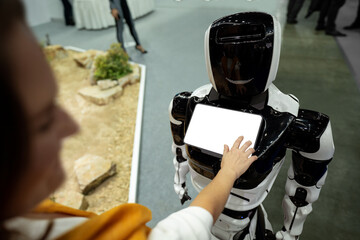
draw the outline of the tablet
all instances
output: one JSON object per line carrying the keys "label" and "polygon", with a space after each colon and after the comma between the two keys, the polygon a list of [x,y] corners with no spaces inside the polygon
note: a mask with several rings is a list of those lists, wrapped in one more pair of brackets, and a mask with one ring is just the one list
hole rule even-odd
{"label": "tablet", "polygon": [[226,144],[231,148],[236,139],[240,136],[244,136],[242,144],[249,140],[253,143],[250,147],[254,147],[263,121],[262,116],[254,114],[237,111],[201,104],[197,104],[195,108],[186,133],[184,140],[185,143],[208,151],[222,155],[223,154],[224,144]]}

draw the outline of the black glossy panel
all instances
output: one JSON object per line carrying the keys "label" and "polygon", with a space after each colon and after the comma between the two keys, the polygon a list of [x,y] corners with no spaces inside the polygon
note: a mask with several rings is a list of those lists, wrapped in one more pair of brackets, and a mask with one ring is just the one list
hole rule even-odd
{"label": "black glossy panel", "polygon": [[176,148],[176,158],[179,163],[184,162],[185,162],[186,160],[188,160],[183,157],[181,148]]}
{"label": "black glossy panel", "polygon": [[246,211],[236,211],[226,208],[225,207],[222,213],[222,214],[226,215],[234,219],[244,219],[248,217],[251,219],[255,213],[257,208]]}
{"label": "black glossy panel", "polygon": [[183,93],[178,93],[173,99],[173,105],[171,113],[173,117],[177,120],[182,121],[185,119],[186,108],[189,98],[191,94],[190,92],[181,92]]}
{"label": "black glossy panel", "polygon": [[292,155],[293,161],[293,167],[295,178],[294,176],[295,181],[299,183],[304,186],[312,186],[316,185],[316,184],[325,173],[327,170],[327,165],[330,163],[331,159],[326,161],[321,161],[309,159],[300,155],[300,153],[293,151]]}
{"label": "black glossy panel", "polygon": [[290,200],[293,202],[296,207],[303,207],[309,204],[308,203],[306,200],[307,194],[307,193],[306,189],[302,188],[297,188],[294,196],[290,196]]}
{"label": "black glossy panel", "polygon": [[323,133],[326,129],[329,122],[329,118],[327,115],[317,112],[309,110],[300,109],[298,115],[298,116],[292,124],[289,132],[289,136],[287,141],[286,146],[292,149],[310,153],[313,153],[319,150],[320,144],[320,139]]}
{"label": "black glossy panel", "polygon": [[177,145],[182,145],[184,144],[183,140],[184,140],[185,133],[184,128],[184,123],[186,111],[186,107],[188,103],[189,98],[191,94],[190,92],[184,92],[177,94],[173,99],[171,113],[172,117],[176,120],[180,121],[181,123],[182,124],[178,124],[170,123],[174,143]]}
{"label": "black glossy panel", "polygon": [[212,71],[216,87],[220,94],[230,97],[242,98],[256,95],[264,91],[270,70],[272,58],[274,41],[274,31],[273,20],[271,16],[265,13],[255,13],[248,12],[246,13],[239,13],[224,17],[214,22],[210,28],[209,39],[209,54]]}
{"label": "black glossy panel", "polygon": [[176,145],[182,145],[184,144],[183,139],[184,141],[184,124],[177,125],[172,123],[170,123],[171,127],[172,137],[173,135],[173,140]]}

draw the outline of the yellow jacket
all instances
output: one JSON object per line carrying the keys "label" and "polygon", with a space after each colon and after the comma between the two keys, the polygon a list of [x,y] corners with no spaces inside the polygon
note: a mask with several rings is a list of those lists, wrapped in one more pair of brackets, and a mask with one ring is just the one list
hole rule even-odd
{"label": "yellow jacket", "polygon": [[101,240],[103,239],[110,240],[114,239],[145,240],[150,232],[151,229],[144,224],[151,220],[151,211],[144,206],[137,204],[123,204],[108,211],[100,215],[90,212],[75,209],[58,204],[48,200],[46,200],[39,205],[33,212],[42,213],[62,213],[70,216],[85,217],[89,218],[89,220],[62,235],[57,239],[61,240],[70,239],[80,239],[84,240],[91,239],[97,239]]}

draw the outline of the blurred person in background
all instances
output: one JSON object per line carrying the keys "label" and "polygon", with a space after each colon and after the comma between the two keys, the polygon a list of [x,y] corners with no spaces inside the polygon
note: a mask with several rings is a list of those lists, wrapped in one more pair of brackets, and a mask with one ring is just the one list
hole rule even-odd
{"label": "blurred person in background", "polygon": [[70,2],[68,1],[70,0],[61,0],[64,8],[64,12],[65,24],[68,26],[74,26],[75,24],[73,14],[72,6]]}
{"label": "blurred person in background", "polygon": [[147,51],[141,46],[140,41],[134,25],[134,21],[133,20],[126,0],[110,0],[110,3],[111,13],[115,20],[116,25],[117,37],[118,42],[121,43],[122,48],[126,51],[125,49],[123,37],[124,24],[123,22],[124,18],[129,28],[131,34],[136,43],[135,49],[139,51],[143,54],[147,53]]}
{"label": "blurred person in background", "polygon": [[340,8],[344,5],[345,1],[346,0],[322,0],[319,18],[318,19],[317,25],[315,29],[319,31],[325,30],[325,34],[331,36],[338,37],[342,37],[346,36],[346,34],[339,32],[336,28],[336,19]]}
{"label": "blurred person in background", "polygon": [[288,4],[287,13],[287,23],[290,24],[296,24],[298,23],[297,18],[297,16],[301,9],[303,5],[305,0],[289,0]]}

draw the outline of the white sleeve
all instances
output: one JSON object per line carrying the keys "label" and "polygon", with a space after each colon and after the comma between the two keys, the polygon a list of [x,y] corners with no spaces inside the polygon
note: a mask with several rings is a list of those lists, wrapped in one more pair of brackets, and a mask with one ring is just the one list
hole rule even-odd
{"label": "white sleeve", "polygon": [[210,231],[213,224],[213,217],[208,211],[203,208],[199,207],[188,207],[172,214],[163,220],[158,223],[152,230],[147,240],[160,240],[164,239],[179,240],[198,240],[211,239],[211,233]]}

